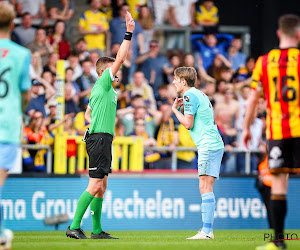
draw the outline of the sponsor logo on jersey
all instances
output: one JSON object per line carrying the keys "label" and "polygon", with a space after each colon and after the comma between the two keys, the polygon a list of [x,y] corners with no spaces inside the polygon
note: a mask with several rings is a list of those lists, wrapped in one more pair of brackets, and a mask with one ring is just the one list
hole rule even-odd
{"label": "sponsor logo on jersey", "polygon": [[184,96],[184,101],[189,102],[190,101],[190,97],[188,96]]}

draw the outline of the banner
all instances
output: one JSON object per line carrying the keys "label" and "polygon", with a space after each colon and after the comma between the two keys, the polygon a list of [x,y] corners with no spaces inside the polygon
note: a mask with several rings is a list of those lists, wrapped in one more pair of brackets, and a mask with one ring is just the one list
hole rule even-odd
{"label": "banner", "polygon": [[[108,186],[103,203],[102,218],[102,227],[107,230],[198,230],[202,227],[201,216],[201,198],[198,187],[198,178],[148,178],[146,176],[141,178],[109,177]],[[54,230],[54,226],[44,226],[44,218],[65,212],[70,218],[69,222],[59,226],[59,230],[65,230],[73,219],[78,199],[87,186],[88,178],[84,178],[9,178],[5,185],[2,204],[4,214],[5,226],[10,229],[23,231],[34,230]],[[216,181],[214,191],[216,198],[215,220],[214,229],[263,229],[268,228],[266,210],[255,187],[255,178],[222,178]],[[299,185],[300,179],[290,179],[288,197],[288,214],[285,226],[290,229],[300,229],[300,219],[298,209],[300,205],[300,194]],[[82,228],[87,231],[92,229],[92,221],[89,208],[83,219]]]}

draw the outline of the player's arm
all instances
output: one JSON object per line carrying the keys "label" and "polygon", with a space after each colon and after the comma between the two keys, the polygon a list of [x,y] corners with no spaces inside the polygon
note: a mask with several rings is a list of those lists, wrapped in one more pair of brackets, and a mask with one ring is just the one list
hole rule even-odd
{"label": "player's arm", "polygon": [[251,92],[247,103],[244,120],[243,123],[243,131],[242,140],[244,145],[248,150],[248,143],[251,139],[251,135],[250,128],[251,122],[253,119],[255,115],[255,110],[258,103],[258,100],[260,95],[262,91],[262,87],[261,83],[262,77],[262,57],[259,57],[257,61],[255,67],[253,71],[252,78],[253,80],[251,84]]}
{"label": "player's arm", "polygon": [[85,113],[84,117],[87,122],[90,123],[91,123],[91,110],[90,106],[88,106]]}
{"label": "player's arm", "polygon": [[172,109],[172,110],[181,124],[187,129],[189,130],[193,128],[194,124],[194,115],[190,114],[183,114],[177,109],[181,106],[178,103],[178,98],[176,98],[173,104]]}
{"label": "player's arm", "polygon": [[126,31],[124,39],[117,54],[116,59],[111,68],[111,72],[114,77],[118,71],[125,60],[127,56],[127,54],[130,48],[132,34],[134,30],[135,26],[135,23],[130,13],[128,12],[127,11],[126,18],[126,25],[127,31]]}

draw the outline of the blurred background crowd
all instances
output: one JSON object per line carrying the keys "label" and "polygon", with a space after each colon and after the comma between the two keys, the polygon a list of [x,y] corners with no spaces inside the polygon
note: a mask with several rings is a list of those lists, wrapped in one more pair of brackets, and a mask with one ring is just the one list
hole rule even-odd
{"label": "blurred background crowd", "polygon": [[[245,153],[232,153],[236,150],[244,150],[241,140],[242,126],[245,109],[250,92],[251,76],[255,63],[255,58],[246,56],[241,50],[243,44],[241,37],[219,32],[219,9],[212,0],[98,0],[86,1],[87,11],[77,7],[73,0],[9,0],[15,6],[17,17],[11,39],[32,51],[30,73],[32,80],[32,99],[24,113],[24,131],[22,140],[23,144],[43,144],[53,146],[57,126],[63,126],[65,133],[71,136],[82,135],[89,125],[84,119],[84,113],[88,103],[90,93],[97,78],[95,63],[100,56],[116,56],[126,30],[125,21],[125,13],[129,10],[136,22],[131,49],[113,85],[118,94],[117,118],[115,131],[117,136],[143,136],[145,146],[167,146],[170,150],[163,152],[145,150],[145,167],[152,169],[171,169],[170,157],[176,146],[190,147],[195,146],[188,132],[172,113],[171,106],[177,94],[172,82],[174,69],[180,66],[192,66],[198,71],[198,77],[195,87],[203,91],[209,98],[214,108],[215,120],[225,144],[226,152],[223,159],[221,173],[245,173]],[[251,173],[255,174],[259,163],[266,151],[265,134],[266,102],[261,97],[256,117],[251,125],[252,137],[250,149],[262,152],[251,156]],[[65,59],[65,117],[63,122],[55,123],[57,106],[56,97],[56,64],[59,59]],[[23,172],[44,171],[45,162],[43,150],[33,150],[23,149]],[[203,33],[193,33],[190,37],[192,52],[186,53],[185,34],[174,31],[165,33],[155,29],[156,25],[168,25],[175,28],[202,27]],[[178,169],[197,169],[197,157],[195,152],[177,152]],[[81,12],[79,19],[73,18],[77,12]]]}

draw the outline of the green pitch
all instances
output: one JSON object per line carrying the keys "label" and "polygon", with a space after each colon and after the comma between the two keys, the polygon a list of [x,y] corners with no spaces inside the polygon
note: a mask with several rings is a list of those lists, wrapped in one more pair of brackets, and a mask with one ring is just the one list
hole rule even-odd
{"label": "green pitch", "polygon": [[[120,240],[80,240],[70,239],[65,236],[65,232],[61,231],[41,232],[15,232],[15,237],[13,243],[13,250],[21,249],[24,250],[28,249],[49,250],[47,249],[60,250],[64,249],[71,250],[86,250],[99,249],[103,250],[107,249],[111,250],[116,249],[131,249],[135,250],[146,249],[152,250],[159,249],[167,250],[186,249],[207,249],[216,250],[214,249],[231,250],[235,249],[242,250],[253,249],[257,246],[264,244],[264,233],[271,233],[271,231],[263,230],[217,230],[214,232],[215,238],[214,240],[186,240],[186,238],[194,235],[197,231],[120,231],[110,232],[113,236],[120,237]],[[287,241],[288,249],[300,249],[300,240],[292,240]],[[296,233],[300,238],[300,230],[288,230],[284,233]],[[86,232],[89,237],[91,232]]]}

